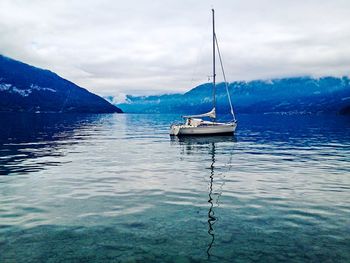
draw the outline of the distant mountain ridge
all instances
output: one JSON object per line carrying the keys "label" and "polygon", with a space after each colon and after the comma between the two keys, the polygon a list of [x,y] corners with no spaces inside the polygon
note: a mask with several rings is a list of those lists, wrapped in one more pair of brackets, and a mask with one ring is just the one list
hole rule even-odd
{"label": "distant mountain ridge", "polygon": [[88,113],[121,113],[121,110],[104,99],[86,90],[48,70],[41,69],[4,56],[0,54],[0,111],[11,112],[65,112]]}
{"label": "distant mountain ridge", "polygon": [[[340,77],[342,78],[330,77],[315,78],[309,77],[295,77],[293,78],[287,78],[268,80],[259,80],[246,82],[242,81],[233,82],[229,84],[229,90],[236,113],[335,113],[346,114],[350,113],[350,82],[348,77]],[[172,94],[156,96],[135,96],[127,95],[125,103],[117,104],[123,111],[133,113],[166,113],[193,114],[206,112],[212,109],[212,83],[207,83],[198,86],[183,94]],[[229,109],[228,100],[224,83],[217,84],[217,110],[219,114],[229,114]]]}

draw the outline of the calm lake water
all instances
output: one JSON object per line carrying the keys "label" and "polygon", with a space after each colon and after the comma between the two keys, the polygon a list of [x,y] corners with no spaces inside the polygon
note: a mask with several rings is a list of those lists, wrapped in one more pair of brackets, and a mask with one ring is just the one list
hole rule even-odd
{"label": "calm lake water", "polygon": [[350,118],[342,116],[318,116],[240,115],[236,137],[169,139],[168,125],[178,117],[170,115],[130,115],[0,114],[0,262],[265,262],[350,262]]}

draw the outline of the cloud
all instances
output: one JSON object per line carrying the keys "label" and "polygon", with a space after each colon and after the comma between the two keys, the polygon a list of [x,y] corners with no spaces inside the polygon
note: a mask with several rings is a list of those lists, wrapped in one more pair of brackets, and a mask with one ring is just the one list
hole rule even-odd
{"label": "cloud", "polygon": [[187,90],[192,87],[207,80],[207,76],[211,74],[211,6],[215,6],[217,31],[227,76],[230,81],[302,75],[349,75],[350,61],[350,19],[347,12],[350,8],[350,2],[342,0],[328,1],[304,0],[289,1],[269,0],[233,1],[229,0],[215,1],[184,1],[156,0],[152,1],[72,0],[50,1],[1,0],[0,5],[0,53],[37,66],[50,69],[62,76],[100,95],[168,93]]}

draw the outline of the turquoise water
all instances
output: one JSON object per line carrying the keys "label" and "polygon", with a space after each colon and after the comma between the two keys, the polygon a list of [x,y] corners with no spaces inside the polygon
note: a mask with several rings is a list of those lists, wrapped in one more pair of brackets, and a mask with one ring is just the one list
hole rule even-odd
{"label": "turquoise water", "polygon": [[350,118],[339,116],[315,116],[239,115],[239,126],[235,137],[228,136],[211,138],[170,139],[167,133],[169,125],[178,116],[168,115],[47,115],[0,114],[0,205],[0,262],[350,262]]}

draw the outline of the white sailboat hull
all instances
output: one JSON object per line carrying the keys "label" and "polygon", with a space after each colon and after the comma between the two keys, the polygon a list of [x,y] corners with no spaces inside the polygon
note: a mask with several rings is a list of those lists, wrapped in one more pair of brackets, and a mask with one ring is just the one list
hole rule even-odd
{"label": "white sailboat hull", "polygon": [[172,125],[170,131],[170,135],[175,136],[186,136],[213,135],[232,134],[236,131],[237,123],[217,123],[212,125],[199,126],[195,127],[190,125]]}

